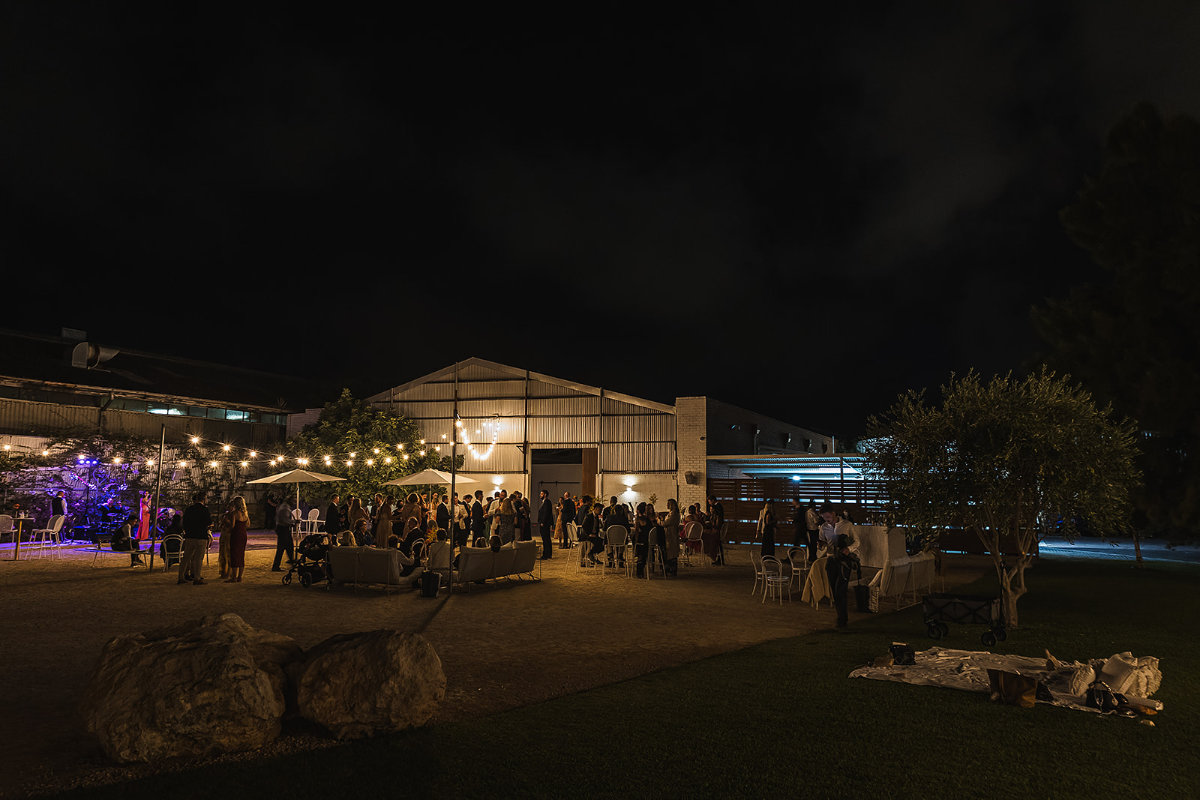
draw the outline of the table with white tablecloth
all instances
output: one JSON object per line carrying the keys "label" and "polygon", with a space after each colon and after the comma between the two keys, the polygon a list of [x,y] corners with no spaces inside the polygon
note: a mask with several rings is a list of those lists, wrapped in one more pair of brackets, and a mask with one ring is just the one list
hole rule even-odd
{"label": "table with white tablecloth", "polygon": [[863,525],[852,525],[851,534],[857,544],[856,551],[863,567],[881,568],[888,562],[907,555],[904,529],[885,526]]}

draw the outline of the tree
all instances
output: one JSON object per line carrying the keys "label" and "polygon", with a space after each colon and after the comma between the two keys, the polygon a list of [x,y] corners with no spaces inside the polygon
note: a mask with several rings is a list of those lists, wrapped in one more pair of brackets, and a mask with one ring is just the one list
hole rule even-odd
{"label": "tree", "polygon": [[1061,212],[1061,220],[1070,238],[1089,253],[1101,271],[1096,282],[1074,289],[1066,299],[1051,299],[1031,312],[1035,330],[1049,348],[1043,359],[1055,369],[1070,371],[1102,401],[1138,421],[1140,461],[1147,480],[1135,499],[1143,522],[1150,530],[1175,535],[1195,532],[1200,523],[1200,417],[1195,412],[1196,397],[1200,397],[1200,123],[1183,115],[1165,118],[1145,103],[1121,120],[1109,134],[1103,166],[1098,177],[1088,181],[1073,204]]}
{"label": "tree", "polygon": [[[12,491],[24,506],[41,514],[48,514],[49,495],[61,490],[67,494],[74,526],[83,529],[110,530],[121,523],[125,515],[138,513],[139,493],[154,494],[158,481],[159,437],[107,432],[67,431],[48,441],[41,452],[0,460],[0,471],[5,472],[6,491]],[[170,445],[164,454],[160,500],[160,509],[183,509],[197,490],[226,499],[242,491],[246,475],[235,465],[222,460],[213,468],[198,445]],[[188,468],[178,468],[178,461],[187,461]]]}
{"label": "tree", "polygon": [[959,525],[975,533],[990,556],[1001,586],[1006,625],[1018,627],[1017,600],[1027,592],[1025,574],[1042,534],[1055,526],[1071,540],[1081,523],[1103,536],[1124,532],[1131,514],[1130,494],[1138,482],[1132,423],[1114,421],[1110,408],[1098,409],[1088,392],[1044,368],[1027,378],[995,377],[985,385],[974,372],[943,385],[941,406],[927,405],[924,391],[906,393],[882,416],[869,418],[866,449],[871,470],[885,483],[893,520],[916,531],[930,545],[946,530]]}
{"label": "tree", "polygon": [[[346,388],[337,400],[325,405],[316,423],[307,427],[287,442],[287,450],[292,459],[305,458],[313,470],[345,478],[345,482],[337,484],[339,494],[366,497],[383,489],[386,482],[429,468],[450,470],[449,444],[438,441],[422,444],[416,423],[405,417],[380,409],[354,397]],[[329,485],[305,484],[301,486],[301,495],[310,502],[328,495]]]}

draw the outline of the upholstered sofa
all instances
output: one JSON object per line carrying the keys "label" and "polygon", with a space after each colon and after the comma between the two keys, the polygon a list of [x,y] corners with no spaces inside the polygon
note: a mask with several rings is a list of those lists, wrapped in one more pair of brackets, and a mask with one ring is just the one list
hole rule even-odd
{"label": "upholstered sofa", "polygon": [[487,548],[467,547],[460,550],[458,567],[453,573],[453,585],[470,587],[472,583],[504,577],[529,575],[532,579],[537,559],[537,544],[532,541],[517,541],[500,547],[497,551]]}
{"label": "upholstered sofa", "polygon": [[419,565],[406,575],[402,574],[405,566],[401,561],[402,552],[395,549],[383,549],[371,547],[333,547],[328,552],[328,558],[330,577],[333,583],[338,584],[350,583],[382,585],[388,587],[412,588],[413,582],[421,575],[422,569]]}

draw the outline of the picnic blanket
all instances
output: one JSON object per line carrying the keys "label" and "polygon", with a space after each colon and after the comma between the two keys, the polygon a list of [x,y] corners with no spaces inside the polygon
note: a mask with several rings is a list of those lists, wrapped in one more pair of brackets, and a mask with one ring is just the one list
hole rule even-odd
{"label": "picnic blanket", "polygon": [[1163,703],[1149,698],[1162,682],[1156,657],[1135,657],[1129,652],[1116,654],[1107,659],[1094,659],[1088,662],[1061,662],[1049,655],[1041,658],[939,648],[935,647],[915,653],[913,665],[864,666],[852,671],[849,676],[953,688],[987,693],[990,689],[988,670],[993,669],[1032,677],[1045,685],[1053,699],[1044,702],[1059,706],[1089,711],[1098,711],[1085,703],[1085,694],[1093,681],[1103,681],[1115,692],[1123,693],[1132,704],[1161,711]]}

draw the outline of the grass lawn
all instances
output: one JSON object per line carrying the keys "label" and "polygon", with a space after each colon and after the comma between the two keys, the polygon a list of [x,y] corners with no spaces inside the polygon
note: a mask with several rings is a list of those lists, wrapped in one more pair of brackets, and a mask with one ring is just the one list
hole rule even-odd
{"label": "grass lawn", "polygon": [[[896,639],[927,648],[920,608],[854,620],[848,633],[823,632],[770,643],[510,712],[273,760],[227,764],[74,794],[122,798],[269,795],[288,797],[459,795],[470,797],[709,797],[1112,797],[1200,797],[1199,645],[1195,634],[1199,567],[1157,563],[1137,572],[1124,562],[1043,559],[1029,575],[1030,594],[1020,604],[1023,624],[994,650],[1038,657],[1046,647],[1063,660],[1105,657],[1123,650],[1160,657],[1165,682],[1157,696],[1167,707],[1151,728],[1131,720],[1039,705],[1029,710],[993,704],[982,694],[845,677]],[[977,650],[980,628],[953,626],[943,646]],[[994,577],[968,589],[977,593],[994,593]]]}

